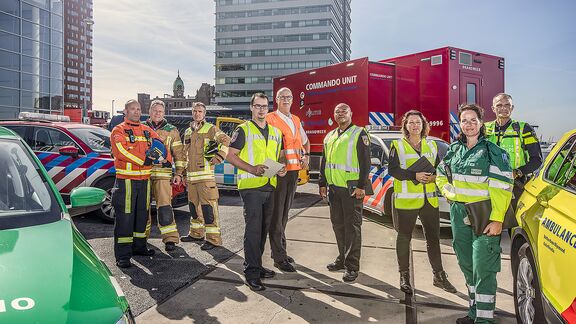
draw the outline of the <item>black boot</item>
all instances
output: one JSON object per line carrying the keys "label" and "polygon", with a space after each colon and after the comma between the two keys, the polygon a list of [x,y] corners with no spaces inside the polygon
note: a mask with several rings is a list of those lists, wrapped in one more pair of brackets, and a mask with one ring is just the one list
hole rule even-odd
{"label": "black boot", "polygon": [[410,276],[408,271],[401,271],[400,274],[400,289],[406,294],[412,295],[413,294],[413,290],[410,283]]}
{"label": "black boot", "polygon": [[434,273],[433,281],[433,285],[437,287],[441,288],[446,291],[452,293],[456,293],[457,289],[448,281],[446,272],[444,270]]}

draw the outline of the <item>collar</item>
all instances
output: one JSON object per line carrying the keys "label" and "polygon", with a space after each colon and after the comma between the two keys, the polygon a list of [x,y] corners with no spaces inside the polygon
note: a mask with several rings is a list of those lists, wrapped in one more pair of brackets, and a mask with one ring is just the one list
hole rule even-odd
{"label": "collar", "polygon": [[157,124],[155,123],[149,118],[148,120],[147,118],[146,124],[154,130],[160,129],[164,127],[167,123],[166,119],[164,119],[158,123]]}
{"label": "collar", "polygon": [[285,116],[285,114],[281,112],[277,109],[275,112],[277,115],[283,118],[287,119],[291,119],[291,114],[289,111],[287,116],[286,114]]}
{"label": "collar", "polygon": [[139,122],[135,122],[131,121],[125,117],[124,118],[124,123],[125,123],[130,126],[138,126],[142,124]]}

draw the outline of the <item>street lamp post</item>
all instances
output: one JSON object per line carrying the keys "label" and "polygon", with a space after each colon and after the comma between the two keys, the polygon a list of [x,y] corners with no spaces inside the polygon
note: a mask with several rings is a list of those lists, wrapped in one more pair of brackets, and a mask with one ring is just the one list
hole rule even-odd
{"label": "street lamp post", "polygon": [[88,41],[87,32],[88,28],[94,24],[94,22],[91,18],[87,17],[82,20],[84,27],[84,72],[83,76],[84,80],[83,101],[82,112],[82,123],[84,123],[87,116],[87,105],[86,101],[87,83],[88,78],[87,77],[87,50]]}

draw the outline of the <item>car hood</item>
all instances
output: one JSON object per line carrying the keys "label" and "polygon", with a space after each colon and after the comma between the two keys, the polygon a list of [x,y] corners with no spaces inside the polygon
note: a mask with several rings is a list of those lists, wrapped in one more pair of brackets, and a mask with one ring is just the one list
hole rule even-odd
{"label": "car hood", "polygon": [[13,323],[43,321],[47,319],[56,323],[87,323],[95,321],[116,323],[128,306],[119,287],[114,285],[109,271],[95,255],[88,244],[69,220],[61,220],[47,224],[0,231],[0,323]]}

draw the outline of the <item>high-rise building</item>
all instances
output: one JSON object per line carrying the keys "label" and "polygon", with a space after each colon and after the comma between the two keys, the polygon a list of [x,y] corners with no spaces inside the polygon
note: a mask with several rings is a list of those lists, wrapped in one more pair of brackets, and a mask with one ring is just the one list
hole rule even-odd
{"label": "high-rise building", "polygon": [[92,41],[93,7],[92,0],[64,0],[64,101],[65,113],[70,116],[72,120],[79,121],[82,114],[82,108],[85,106],[87,111],[91,110],[92,104]]}
{"label": "high-rise building", "polygon": [[63,107],[63,9],[62,0],[0,0],[0,119],[12,119],[17,118],[19,112],[28,111],[46,113],[62,113]]}
{"label": "high-rise building", "polygon": [[263,91],[272,98],[272,79],[277,76],[328,65],[350,59],[350,0],[215,0],[216,5],[215,72],[216,103],[235,109],[247,109],[250,98],[254,92]]}

